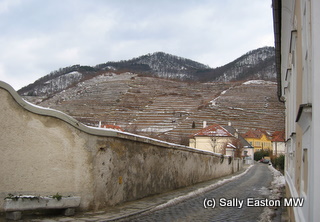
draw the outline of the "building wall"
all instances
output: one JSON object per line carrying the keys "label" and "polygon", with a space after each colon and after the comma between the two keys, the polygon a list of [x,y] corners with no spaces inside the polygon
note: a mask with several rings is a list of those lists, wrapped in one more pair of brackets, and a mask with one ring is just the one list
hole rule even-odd
{"label": "building wall", "polygon": [[229,174],[242,168],[242,161],[235,160],[222,162],[220,156],[211,153],[127,133],[112,130],[87,127],[70,117],[60,112],[39,108],[24,102],[12,88],[0,81],[0,179],[0,212],[3,211],[3,200],[8,194],[51,195],[58,193],[65,196],[72,195],[81,196],[81,210],[96,210],[102,208],[183,187]]}
{"label": "building wall", "polygon": [[189,147],[196,148],[196,149],[208,151],[216,153],[224,154],[225,155],[226,154],[225,149],[227,143],[232,143],[232,142],[234,138],[232,137],[217,137],[201,136],[197,136],[194,138],[190,139]]}
{"label": "building wall", "polygon": [[243,152],[246,151],[247,153],[247,157],[245,157],[245,163],[248,164],[253,164],[254,162],[254,148],[244,148]]}
{"label": "building wall", "polygon": [[319,127],[319,112],[320,106],[318,96],[320,95],[319,84],[320,84],[319,73],[320,46],[318,41],[320,37],[320,3],[316,0],[282,0],[281,15],[281,87],[281,95],[284,99],[286,107],[286,156],[285,173],[287,192],[287,197],[301,197],[305,199],[303,207],[289,208],[289,214],[291,221],[317,221],[320,216],[320,211],[317,209],[320,203],[320,193],[319,191],[320,179],[318,170],[320,166],[318,159],[320,152],[318,148],[320,134]]}
{"label": "building wall", "polygon": [[273,155],[279,156],[280,155],[285,155],[286,150],[286,146],[285,142],[272,142],[273,150]]}
{"label": "building wall", "polygon": [[254,152],[255,152],[259,151],[263,149],[266,150],[271,150],[272,152],[272,143],[270,139],[269,139],[264,135],[260,138],[245,138],[254,148]]}
{"label": "building wall", "polygon": [[320,100],[318,99],[320,94],[320,74],[319,76],[320,68],[320,63],[318,62],[320,58],[320,44],[318,40],[320,37],[320,2],[313,0],[310,7],[311,12],[309,16],[312,22],[312,30],[310,38],[312,42],[312,46],[310,46],[310,54],[313,62],[310,64],[311,78],[310,88],[311,92],[312,106],[312,120],[311,125],[312,129],[310,139],[310,151],[308,156],[309,160],[309,164],[308,166],[310,170],[308,171],[309,177],[309,182],[308,187],[310,195],[310,205],[314,207],[311,211],[310,219],[315,221],[316,219],[320,218],[320,211],[316,209],[320,204],[320,179],[319,175],[320,163],[317,158],[320,156],[319,142],[320,134]]}

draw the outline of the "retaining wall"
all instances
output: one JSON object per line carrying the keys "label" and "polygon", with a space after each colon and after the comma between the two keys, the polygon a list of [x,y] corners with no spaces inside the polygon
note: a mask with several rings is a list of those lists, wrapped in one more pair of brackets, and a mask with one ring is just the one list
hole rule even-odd
{"label": "retaining wall", "polygon": [[53,195],[57,193],[66,196],[70,195],[81,196],[80,209],[85,210],[96,210],[124,202],[133,200],[215,178],[229,174],[242,168],[242,161],[238,160],[229,161],[228,157],[221,159],[220,155],[194,149],[187,147],[156,140],[132,134],[110,130],[88,127],[67,115],[58,111],[37,107],[26,102],[6,83],[0,81],[0,211],[3,211],[3,200],[8,194]]}

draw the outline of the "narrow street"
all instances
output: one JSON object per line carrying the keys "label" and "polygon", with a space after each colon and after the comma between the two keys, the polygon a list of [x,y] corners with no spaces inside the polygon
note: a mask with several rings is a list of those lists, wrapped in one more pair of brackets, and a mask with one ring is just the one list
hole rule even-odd
{"label": "narrow street", "polygon": [[[268,168],[268,164],[257,163],[244,173],[245,170],[222,178],[219,178],[192,186],[157,195],[126,203],[104,211],[96,212],[80,212],[73,216],[51,215],[38,215],[28,214],[24,215],[22,221],[29,222],[49,221],[52,222],[70,222],[75,221],[80,222],[133,221],[139,222],[146,221],[179,221],[183,222],[188,221],[230,221],[234,222],[243,221],[249,222],[258,221],[264,207],[247,207],[249,199],[253,201],[259,199],[265,200],[269,194],[269,187],[273,177],[271,172]],[[6,222],[4,215],[0,215],[0,222]],[[181,198],[186,201],[171,201]],[[215,207],[210,206],[215,199]],[[202,189],[209,190],[208,192],[202,192]],[[222,184],[222,180],[230,181]],[[212,185],[217,186],[211,189]]]}
{"label": "narrow street", "polygon": [[[189,199],[176,205],[164,208],[155,212],[139,216],[135,218],[127,219],[124,221],[257,221],[264,208],[265,207],[260,207],[246,206],[251,204],[257,199],[266,199],[269,193],[268,188],[272,180],[272,175],[267,164],[255,164],[249,171],[247,174],[222,186],[191,199]],[[210,207],[214,198],[216,206],[214,208]]]}

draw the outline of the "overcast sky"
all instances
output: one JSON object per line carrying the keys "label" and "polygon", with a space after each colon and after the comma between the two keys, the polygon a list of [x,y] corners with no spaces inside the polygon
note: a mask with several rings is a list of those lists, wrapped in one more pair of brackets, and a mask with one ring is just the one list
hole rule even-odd
{"label": "overcast sky", "polygon": [[232,61],[247,52],[260,47],[274,45],[273,34],[271,0],[109,0],[0,0],[0,80],[7,82],[17,90],[54,70],[75,64],[88,65],[92,66],[109,61],[125,60],[149,53],[160,51],[187,58],[214,67],[220,66]]}

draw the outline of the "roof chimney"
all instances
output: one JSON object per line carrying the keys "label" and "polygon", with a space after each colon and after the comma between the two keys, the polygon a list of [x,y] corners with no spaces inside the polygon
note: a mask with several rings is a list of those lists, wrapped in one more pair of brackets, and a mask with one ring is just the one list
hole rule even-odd
{"label": "roof chimney", "polygon": [[203,121],[203,128],[206,128],[207,124],[207,122],[205,121]]}
{"label": "roof chimney", "polygon": [[235,132],[235,137],[238,138],[239,138],[239,133],[237,128]]}

